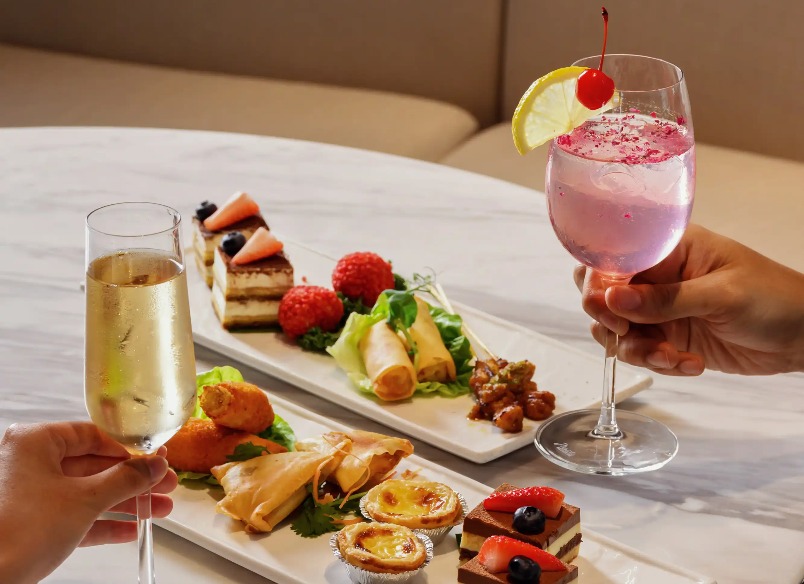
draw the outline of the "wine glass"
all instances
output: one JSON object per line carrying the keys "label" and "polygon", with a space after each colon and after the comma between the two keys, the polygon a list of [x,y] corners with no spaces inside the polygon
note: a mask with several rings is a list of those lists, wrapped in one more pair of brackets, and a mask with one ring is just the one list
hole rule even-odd
{"label": "wine glass", "polygon": [[[86,221],[86,327],[85,350],[85,401],[92,422],[135,455],[151,455],[182,427],[193,411],[196,397],[194,348],[190,320],[187,284],[180,237],[180,214],[161,204],[131,202],[104,206],[89,214]],[[151,514],[151,495],[150,491],[137,496],[139,584],[154,584]]]}
{"label": "wine glass", "polygon": [[[550,145],[546,174],[546,193],[551,223],[562,245],[581,263],[600,273],[605,286],[627,284],[634,275],[659,263],[676,247],[686,228],[691,213],[695,181],[695,150],[690,106],[683,73],[677,66],[662,60],[643,56],[607,54],[603,70],[615,83],[614,108],[587,121],[569,134],[558,137]],[[600,410],[571,411],[555,417],[540,426],[535,442],[540,452],[554,463],[577,472],[607,475],[622,475],[659,469],[674,457],[678,448],[677,438],[664,424],[631,411],[616,411],[614,401],[615,374],[618,336],[610,331],[606,344],[603,397]],[[600,56],[580,60],[573,65],[597,68]]]}

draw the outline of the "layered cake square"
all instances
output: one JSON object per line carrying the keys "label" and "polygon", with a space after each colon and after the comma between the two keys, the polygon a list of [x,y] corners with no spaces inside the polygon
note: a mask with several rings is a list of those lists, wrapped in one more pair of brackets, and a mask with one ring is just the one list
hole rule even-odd
{"label": "layered cake square", "polygon": [[199,270],[204,277],[208,286],[212,288],[213,280],[213,268],[215,251],[221,244],[223,237],[232,232],[240,232],[248,240],[259,227],[269,228],[262,215],[257,214],[245,218],[218,230],[213,231],[204,226],[204,222],[197,217],[193,218],[194,227],[193,236],[193,244],[196,262]]}
{"label": "layered cake square", "polygon": [[213,256],[213,276],[212,299],[213,306],[224,328],[249,328],[269,326],[278,323],[279,306],[284,294],[293,287],[294,281],[293,266],[282,251],[269,256],[242,264],[234,263],[231,256],[220,246],[215,248]]}
{"label": "layered cake square", "polygon": [[[511,584],[512,580],[509,577],[510,571],[491,572],[484,567],[476,557],[463,564],[459,569],[458,576],[458,582],[462,584]],[[578,577],[578,568],[573,565],[568,565],[566,570],[560,571],[541,571],[538,580],[539,584],[566,584],[577,581]]]}
{"label": "layered cake square", "polygon": [[[540,533],[524,533],[514,527],[515,512],[486,510],[483,501],[473,509],[464,519],[460,550],[461,559],[473,558],[477,554],[487,537],[501,535],[525,542],[548,552],[565,562],[570,562],[578,556],[581,540],[580,508],[563,503],[563,494],[559,513],[554,517],[544,516],[544,530]],[[494,494],[521,490],[513,485],[504,483],[495,490]]]}

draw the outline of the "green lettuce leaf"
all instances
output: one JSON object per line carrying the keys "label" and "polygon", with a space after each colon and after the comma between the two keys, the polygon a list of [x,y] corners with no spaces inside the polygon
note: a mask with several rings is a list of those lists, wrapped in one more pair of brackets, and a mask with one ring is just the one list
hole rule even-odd
{"label": "green lettuce leaf", "polygon": [[258,434],[259,437],[270,440],[276,443],[285,446],[290,452],[295,449],[296,438],[294,432],[288,423],[279,415],[275,414],[274,422],[269,428]]}
{"label": "green lettuce leaf", "polygon": [[220,483],[215,479],[213,475],[206,473],[199,473],[188,471],[176,471],[179,483],[187,485],[197,485],[202,486],[202,484],[207,484],[216,486],[220,486]]}
{"label": "green lettuce leaf", "polygon": [[228,462],[236,462],[249,460],[260,456],[267,450],[265,447],[256,445],[251,442],[238,444],[235,448],[234,452],[226,457]]}
{"label": "green lettuce leaf", "polygon": [[353,312],[349,317],[339,338],[327,351],[335,360],[338,365],[346,374],[352,383],[360,390],[367,393],[373,393],[371,382],[367,374],[359,349],[358,344],[371,326],[385,319],[384,315],[376,314],[363,315]]}
{"label": "green lettuce leaf", "polygon": [[[355,387],[364,393],[373,394],[372,384],[368,377],[359,349],[359,343],[370,327],[380,321],[393,319],[397,321],[411,324],[415,318],[416,305],[414,300],[411,308],[410,301],[402,299],[400,295],[407,294],[412,298],[412,293],[397,292],[391,295],[386,291],[381,295],[370,315],[351,314],[339,338],[327,351],[345,373]],[[445,344],[456,364],[457,380],[447,384],[436,382],[421,382],[416,384],[416,393],[420,395],[440,395],[446,397],[455,397],[469,393],[469,380],[472,370],[471,361],[474,357],[469,340],[462,334],[462,318],[458,315],[452,315],[440,308],[430,306],[430,312]]]}

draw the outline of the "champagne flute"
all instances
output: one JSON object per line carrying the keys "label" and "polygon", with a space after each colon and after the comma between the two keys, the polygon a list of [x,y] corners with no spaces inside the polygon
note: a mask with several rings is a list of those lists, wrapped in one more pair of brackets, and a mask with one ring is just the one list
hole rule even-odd
{"label": "champagne flute", "polygon": [[[89,214],[86,221],[86,326],[85,349],[85,401],[92,422],[135,455],[151,455],[182,427],[193,411],[196,397],[195,364],[185,269],[180,238],[180,214],[161,204],[128,202],[103,206]],[[151,514],[151,495],[149,491],[137,496],[137,512],[140,584],[154,584]]]}
{"label": "champagne flute", "polygon": [[[550,146],[545,186],[551,223],[562,245],[581,263],[600,273],[605,286],[627,284],[634,275],[659,263],[676,247],[688,224],[693,202],[695,179],[695,151],[689,100],[683,73],[677,66],[662,60],[639,55],[606,55],[603,71],[615,82],[615,108],[594,117],[568,134],[556,138]],[[577,472],[607,475],[622,475],[659,469],[674,457],[678,448],[677,438],[666,426],[648,417],[628,411],[615,411],[614,394],[618,336],[609,332],[606,344],[603,397],[600,410],[571,411],[557,416],[540,426],[535,442],[540,452],[554,463]],[[596,68],[601,58],[597,56],[576,61],[575,65]]]}

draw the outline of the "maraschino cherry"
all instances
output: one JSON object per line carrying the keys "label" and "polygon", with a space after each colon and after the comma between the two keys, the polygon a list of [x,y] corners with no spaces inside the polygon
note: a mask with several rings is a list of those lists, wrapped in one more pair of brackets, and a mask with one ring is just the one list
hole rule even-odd
{"label": "maraschino cherry", "polygon": [[588,69],[579,75],[576,90],[576,96],[579,102],[587,108],[591,110],[596,110],[600,108],[612,98],[615,88],[613,80],[603,73],[602,70],[605,54],[608,29],[608,11],[602,6],[602,15],[604,22],[604,36],[600,62],[598,69]]}

